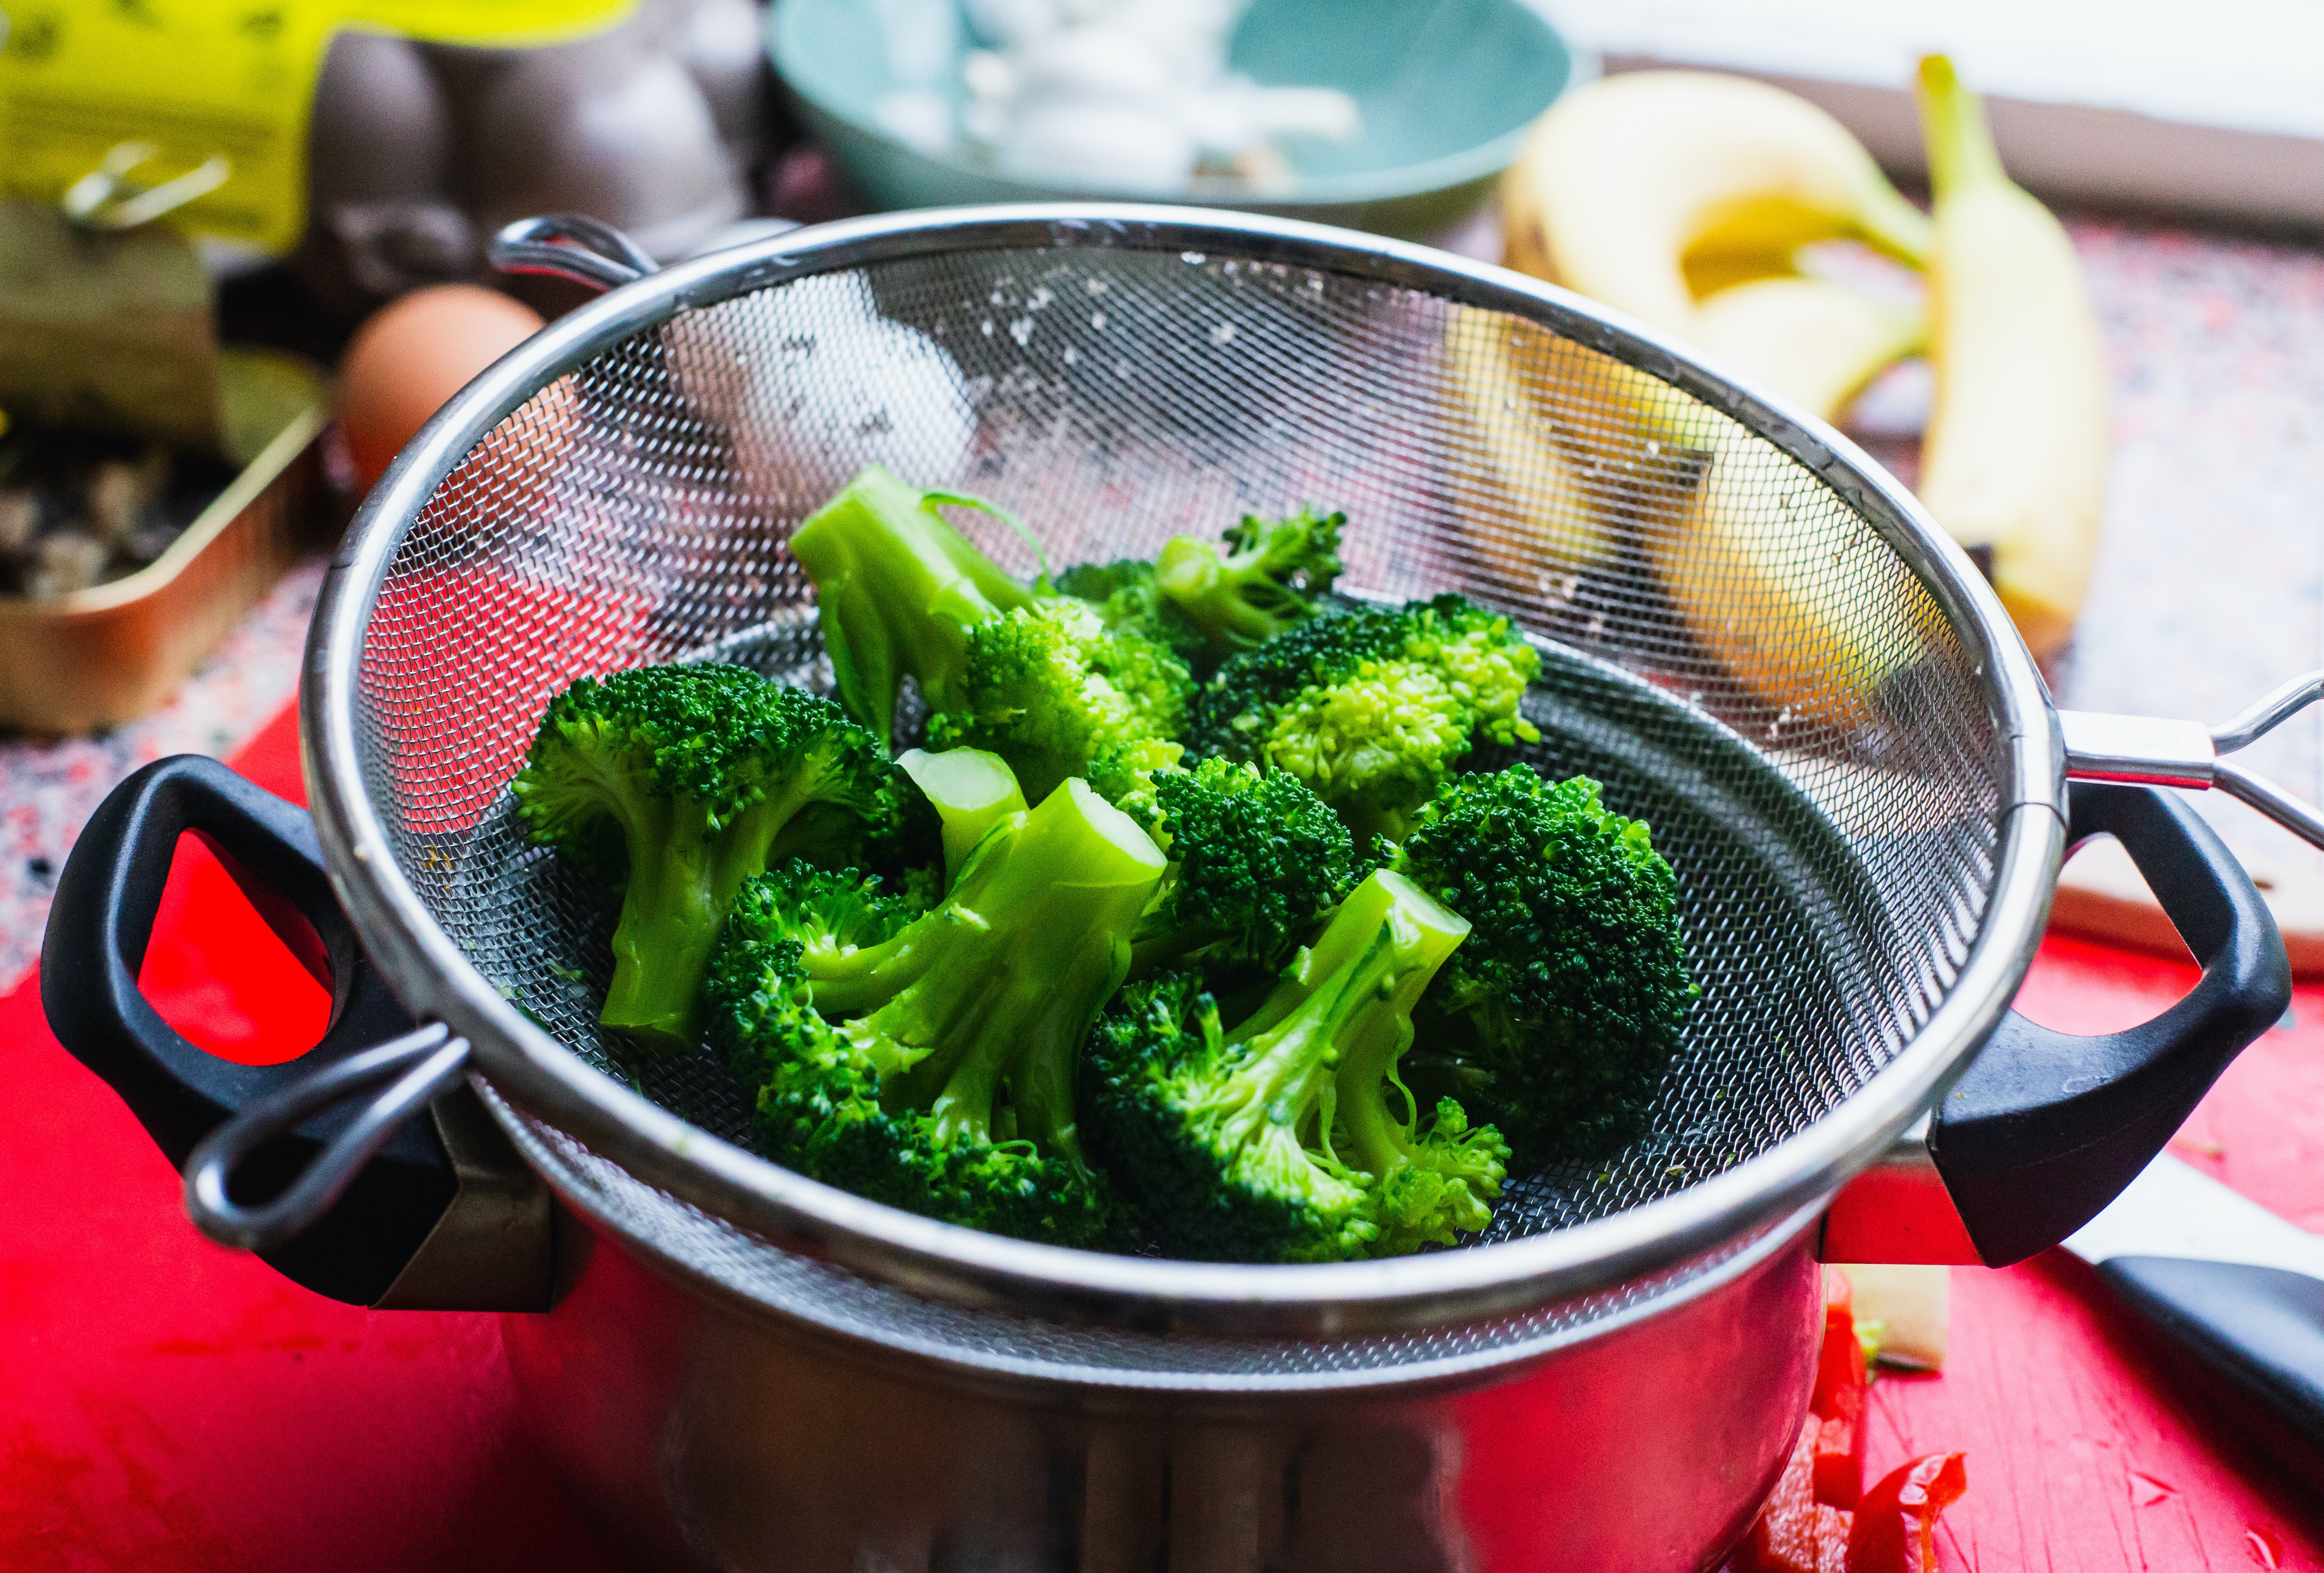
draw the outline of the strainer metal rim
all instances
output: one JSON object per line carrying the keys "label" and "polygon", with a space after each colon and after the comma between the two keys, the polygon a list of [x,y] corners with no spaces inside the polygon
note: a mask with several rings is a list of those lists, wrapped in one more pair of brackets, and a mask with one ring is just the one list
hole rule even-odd
{"label": "strainer metal rim", "polygon": [[[1995,1028],[2033,959],[2063,854],[2063,747],[2055,713],[2029,653],[1969,560],[1900,485],[1848,440],[1803,411],[1715,367],[1676,342],[1565,291],[1426,247],[1263,215],[1120,204],[1042,204],[894,214],[815,227],[694,260],[616,290],[554,323],[478,376],[432,419],[370,494],[331,564],[310,632],[301,702],[302,747],[311,804],[332,881],[366,948],[410,1010],[445,1021],[474,1042],[477,1067],[515,1106],[575,1134],[647,1182],[774,1242],[911,1291],[964,1304],[1055,1318],[1223,1333],[1323,1336],[1421,1327],[1506,1313],[1591,1291],[1698,1254],[1717,1241],[1827,1197],[1930,1106]],[[500,995],[438,925],[391,856],[386,833],[364,792],[356,725],[358,668],[368,621],[397,547],[438,485],[496,424],[545,386],[599,353],[678,314],[803,275],[936,252],[1056,248],[1177,251],[1195,262],[1211,251],[1417,289],[1465,305],[1521,314],[1677,386],[1746,425],[1833,486],[1894,548],[1945,613],[1984,684],[2001,747],[1996,875],[1984,915],[1951,988],[1912,1041],[1839,1108],[1762,1154],[1677,1193],[1609,1217],[1526,1238],[1387,1261],[1308,1266],[1244,1266],[1105,1255],[1002,1238],[895,1210],[806,1179],[686,1123],[564,1048]]]}

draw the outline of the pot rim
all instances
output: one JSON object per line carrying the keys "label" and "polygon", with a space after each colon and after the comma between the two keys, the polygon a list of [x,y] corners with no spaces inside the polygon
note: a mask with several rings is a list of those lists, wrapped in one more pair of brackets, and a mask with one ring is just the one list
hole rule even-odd
{"label": "pot rim", "polygon": [[[480,1071],[516,1107],[576,1137],[646,1183],[778,1244],[921,1295],[1044,1318],[1234,1334],[1330,1337],[1494,1317],[1591,1292],[1702,1254],[1723,1241],[1826,1198],[1932,1106],[1998,1022],[2034,958],[2063,853],[2063,738],[2040,674],[1997,598],[1963,552],[1904,488],[1845,437],[1787,402],[1719,369],[1664,335],[1556,287],[1421,246],[1266,216],[1124,204],[1039,204],[884,215],[801,229],[691,261],[619,288],[552,324],[475,378],[431,420],[371,492],[334,559],[310,629],[301,694],[302,750],[315,821],[333,884],[366,947],[409,1008],[468,1037]],[[686,1123],[567,1050],[497,993],[438,925],[398,867],[363,785],[356,673],[369,617],[398,545],[439,484],[493,427],[549,384],[606,348],[684,312],[799,276],[879,261],[958,250],[1102,248],[1176,252],[1194,260],[1221,246],[1253,262],[1330,271],[1526,317],[1685,391],[1762,435],[1823,480],[1877,531],[1935,599],[1979,675],[2000,745],[1997,869],[1984,913],[1950,989],[1917,1033],[1840,1107],[1764,1153],[1676,1193],[1597,1220],[1517,1240],[1382,1261],[1285,1267],[1206,1263],[1110,1255],[1009,1239],[906,1213],[808,1180]]]}

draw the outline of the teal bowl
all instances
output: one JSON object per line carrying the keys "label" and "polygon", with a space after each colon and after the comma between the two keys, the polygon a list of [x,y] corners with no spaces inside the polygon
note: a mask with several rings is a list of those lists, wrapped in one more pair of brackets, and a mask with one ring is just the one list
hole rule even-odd
{"label": "teal bowl", "polygon": [[[1294,179],[1259,197],[1230,181],[1200,181],[1190,190],[1055,188],[1007,178],[963,156],[927,154],[880,127],[873,106],[902,84],[880,13],[904,9],[873,0],[778,0],[767,25],[771,61],[803,120],[862,196],[879,210],[1076,199],[1172,200],[1290,217],[1410,239],[1429,239],[1465,219],[1488,198],[1535,118],[1568,87],[1594,69],[1524,0],[1256,0],[1231,42],[1231,66],[1263,85],[1334,87],[1352,96],[1360,109],[1361,130],[1344,143],[1303,139],[1284,147]],[[957,56],[967,27],[955,14],[949,36],[917,29],[902,42],[921,83],[928,81],[928,51]],[[940,79],[957,90],[955,64]]]}

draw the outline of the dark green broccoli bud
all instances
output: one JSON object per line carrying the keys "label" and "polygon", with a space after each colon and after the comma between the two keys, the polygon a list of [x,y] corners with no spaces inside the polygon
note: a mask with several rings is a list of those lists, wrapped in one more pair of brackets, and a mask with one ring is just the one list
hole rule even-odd
{"label": "dark green broccoli bud", "polygon": [[1213,758],[1187,770],[1156,773],[1150,780],[1160,828],[1156,838],[1173,861],[1133,938],[1133,972],[1198,951],[1204,969],[1247,967],[1276,972],[1353,887],[1356,878],[1351,837],[1336,815],[1298,780],[1282,771],[1263,775],[1251,766]]}
{"label": "dark green broccoli bud", "polygon": [[1397,608],[1368,608],[1313,617],[1226,662],[1197,696],[1186,737],[1192,753],[1245,761],[1294,774],[1336,810],[1364,848],[1377,834],[1399,839],[1411,811],[1425,801],[1478,742],[1536,742],[1539,732],[1518,713],[1523,693],[1539,671],[1539,657],[1508,619],[1449,595]]}
{"label": "dark green broccoli bud", "polygon": [[1414,1067],[1415,1079],[1453,1088],[1501,1129],[1524,1165],[1600,1156],[1637,1135],[1680,1040],[1696,991],[1687,976],[1673,870],[1651,846],[1648,826],[1604,810],[1598,783],[1580,776],[1554,785],[1522,763],[1495,773],[1457,777],[1416,814],[1396,866],[1475,926],[1429,997],[1445,1013],[1447,1032],[1431,1034],[1426,1068]]}
{"label": "dark green broccoli bud", "polygon": [[834,667],[839,695],[849,712],[884,741],[891,738],[901,680],[914,677],[932,710],[952,704],[951,681],[963,669],[970,631],[1004,613],[1033,605],[1038,597],[991,562],[938,514],[938,505],[949,504],[993,510],[975,498],[912,487],[877,465],[868,467],[793,533],[788,546],[816,586],[820,629]]}
{"label": "dark green broccoli bud", "polygon": [[970,632],[960,673],[946,688],[947,698],[931,715],[927,735],[933,747],[971,746],[996,752],[1011,765],[1029,801],[1039,802],[1066,777],[1083,775],[1095,760],[1130,743],[1171,739],[1183,726],[1194,682],[1185,662],[1166,645],[1130,630],[1108,631],[1092,607],[1070,597],[1056,597],[983,623]]}
{"label": "dark green broccoli bud", "polygon": [[623,900],[612,942],[614,967],[601,1020],[646,1046],[664,1049],[695,1042],[697,999],[712,950],[742,883],[764,870],[783,834],[806,812],[819,806],[877,836],[895,834],[910,785],[890,767],[880,742],[827,700],[725,665],[643,667],[577,681],[549,702],[526,761],[511,785],[529,839],[571,857],[603,883],[620,885]]}
{"label": "dark green broccoli bud", "polygon": [[1010,815],[979,839],[942,904],[899,926],[877,893],[794,872],[766,877],[735,910],[708,991],[714,1039],[757,1092],[761,1132],[776,1159],[821,1180],[945,1220],[1070,1245],[1120,1244],[1120,1219],[1109,1186],[1084,1160],[1075,1109],[1080,1042],[1129,967],[1129,935],[1164,868],[1164,857],[1136,825],[1074,780],[1033,809]]}
{"label": "dark green broccoli bud", "polygon": [[1380,870],[1363,882],[1250,1018],[1228,1029],[1216,1001],[1191,972],[1168,972],[1131,985],[1095,1028],[1089,1049],[1089,1101],[1114,1175],[1135,1195],[1148,1225],[1167,1251],[1199,1259],[1256,1262],[1323,1262],[1405,1253],[1484,1227],[1499,1189],[1505,1150],[1490,1127],[1471,1129],[1457,1103],[1444,1099],[1424,1124],[1420,1106],[1397,1078],[1397,1062],[1411,1039],[1410,1010],[1466,931],[1466,924],[1396,874]]}

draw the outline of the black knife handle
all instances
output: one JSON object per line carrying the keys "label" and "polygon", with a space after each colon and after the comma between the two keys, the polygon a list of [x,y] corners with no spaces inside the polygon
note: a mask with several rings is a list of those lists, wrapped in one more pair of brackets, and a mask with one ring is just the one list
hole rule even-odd
{"label": "black knife handle", "polygon": [[2324,1493],[2324,1281],[2276,1268],[2163,1257],[2121,1255],[2099,1264],[2098,1274],[2125,1303],[2166,1337],[2181,1365],[2219,1405],[2224,1418],[2312,1492]]}

